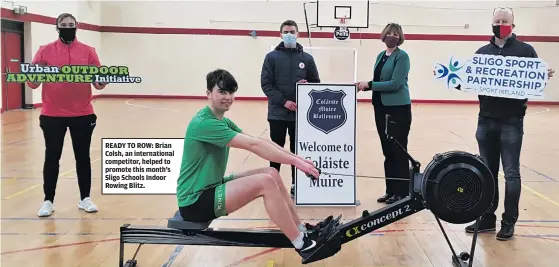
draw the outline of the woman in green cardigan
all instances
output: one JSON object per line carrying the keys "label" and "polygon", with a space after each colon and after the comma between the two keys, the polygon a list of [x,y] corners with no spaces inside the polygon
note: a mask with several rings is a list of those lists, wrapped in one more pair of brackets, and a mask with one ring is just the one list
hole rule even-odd
{"label": "woman in green cardigan", "polygon": [[[410,60],[408,54],[398,47],[404,43],[404,35],[401,26],[395,23],[389,23],[381,33],[381,40],[386,44],[386,49],[377,55],[375,64],[373,80],[357,83],[359,91],[373,91],[372,101],[374,107],[376,128],[379,135],[383,152],[385,158],[384,165],[385,177],[390,178],[398,178],[409,179],[409,162],[407,157],[396,144],[388,141],[385,132],[386,115],[390,114],[390,120],[395,123],[391,129],[390,133],[407,151],[408,139],[412,120],[411,107],[411,100],[408,85],[408,75],[410,68]],[[386,179],[386,194],[376,200],[379,202],[394,203],[409,195],[409,182],[404,180],[392,180]]]}

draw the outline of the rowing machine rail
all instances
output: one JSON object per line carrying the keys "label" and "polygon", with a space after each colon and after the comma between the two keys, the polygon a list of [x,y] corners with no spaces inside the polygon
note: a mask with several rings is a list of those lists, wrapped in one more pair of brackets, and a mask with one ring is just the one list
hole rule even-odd
{"label": "rowing machine rail", "polygon": [[[172,218],[168,220],[168,227],[146,226],[133,226],[126,224],[120,228],[120,248],[119,267],[133,267],[137,265],[135,258],[141,246],[145,244],[186,245],[205,246],[270,247],[279,248],[293,248],[292,244],[280,230],[260,230],[216,228],[207,228],[212,222],[202,223],[194,223],[183,221],[178,210]],[[343,224],[335,224],[336,228],[319,249],[312,255],[302,261],[305,264],[317,261],[331,256],[337,253],[343,244],[407,217],[425,209],[424,201],[419,193],[422,185],[419,173],[419,165],[411,167],[412,181],[410,185],[410,195],[402,200],[370,213],[365,209],[361,217]],[[439,219],[435,216],[438,223],[453,254],[451,259],[456,267],[467,267],[465,261],[470,259],[470,267],[473,260],[474,249],[477,236],[477,228],[474,234],[472,248],[470,254],[463,252],[458,256],[451,245]],[[126,244],[139,244],[133,258],[124,264],[124,246]]]}

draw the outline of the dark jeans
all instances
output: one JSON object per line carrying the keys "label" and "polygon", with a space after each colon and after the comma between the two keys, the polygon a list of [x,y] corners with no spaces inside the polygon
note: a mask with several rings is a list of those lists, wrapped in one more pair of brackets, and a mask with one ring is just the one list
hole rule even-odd
{"label": "dark jeans", "polygon": [[43,179],[44,181],[43,188],[45,196],[44,201],[49,200],[54,203],[55,194],[59,172],[59,163],[61,156],[67,128],[69,128],[76,165],[76,169],[78,180],[78,184],[80,191],[80,196],[82,200],[90,195],[91,183],[91,172],[90,149],[91,139],[93,131],[96,125],[97,116],[94,114],[76,117],[52,117],[40,115],[40,126],[43,132],[45,143],[45,157],[43,171]]}
{"label": "dark jeans", "polygon": [[480,154],[490,169],[494,178],[496,192],[492,209],[483,217],[492,220],[496,220],[495,212],[498,206],[499,201],[498,178],[500,164],[500,160],[502,161],[505,183],[504,213],[502,215],[502,224],[514,225],[518,219],[519,213],[519,200],[521,192],[520,156],[523,138],[523,118],[513,118],[500,120],[486,117],[479,117],[476,134]]}
{"label": "dark jeans", "polygon": [[408,181],[404,180],[395,180],[385,179],[386,187],[386,194],[404,197],[409,196],[409,172],[410,164],[406,154],[396,144],[389,141],[385,133],[386,123],[386,114],[391,115],[390,119],[393,123],[390,127],[390,133],[407,151],[408,140],[412,119],[411,106],[385,106],[377,103],[374,107],[376,128],[379,135],[383,153],[385,158],[384,165],[385,177],[390,178],[397,178],[408,179]]}
{"label": "dark jeans", "polygon": [[[286,131],[289,136],[290,142],[290,151],[295,154],[295,121],[272,120],[268,120],[270,127],[270,137],[273,142],[282,147],[284,147],[286,140]],[[295,166],[291,165],[292,179],[291,185],[295,185]],[[274,162],[270,162],[270,166],[278,170],[279,173],[281,164]]]}

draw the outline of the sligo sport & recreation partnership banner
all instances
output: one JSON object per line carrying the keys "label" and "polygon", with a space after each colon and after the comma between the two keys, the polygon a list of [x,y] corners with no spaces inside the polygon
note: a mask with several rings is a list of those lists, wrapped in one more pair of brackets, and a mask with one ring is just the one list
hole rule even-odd
{"label": "sligo sport & recreation partnership banner", "polygon": [[446,82],[447,88],[460,90],[466,92],[470,92],[482,95],[520,99],[541,99],[545,98],[544,90],[548,81],[548,64],[543,60],[539,58],[507,57],[496,55],[489,55],[475,54],[469,59],[462,62],[451,57],[448,64],[436,64],[433,73],[436,79],[441,80]]}
{"label": "sligo sport & recreation partnership banner", "polygon": [[323,84],[303,83],[297,85],[297,104],[296,127],[296,154],[312,161],[316,167],[320,168],[323,172],[335,173],[336,175],[323,175],[317,180],[313,180],[300,170],[296,170],[295,177],[295,204],[313,206],[356,206],[356,185],[355,181],[356,167],[356,107],[357,103],[356,94],[357,89],[355,84]]}

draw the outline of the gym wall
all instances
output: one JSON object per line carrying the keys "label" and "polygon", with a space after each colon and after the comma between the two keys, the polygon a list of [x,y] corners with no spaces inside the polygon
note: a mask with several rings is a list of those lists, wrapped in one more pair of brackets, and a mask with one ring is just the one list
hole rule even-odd
{"label": "gym wall", "polygon": [[[279,25],[287,18],[299,23],[300,43],[309,49],[302,1],[130,1],[22,2],[17,4],[26,5],[29,13],[53,17],[65,11],[74,14],[81,23],[92,24],[77,33],[79,40],[95,47],[103,65],[128,65],[133,76],[141,76],[141,84],[112,84],[99,93],[105,96],[112,95],[136,97],[144,96],[205,97],[205,74],[216,68],[223,68],[232,72],[241,84],[236,98],[265,98],[260,88],[260,72],[264,57],[280,40]],[[460,1],[425,1],[399,2],[370,3],[369,29],[352,30],[351,40],[343,42],[333,40],[333,29],[312,29],[311,45],[322,49],[313,51],[322,79],[328,81],[353,83],[353,48],[357,53],[357,80],[371,80],[375,57],[385,47],[379,39],[379,34],[388,21],[402,24],[407,40],[401,48],[407,51],[411,59],[411,68],[409,80],[413,100],[448,101],[476,101],[477,95],[448,90],[444,83],[435,80],[432,71],[435,63],[447,63],[451,56],[461,58],[470,56],[480,47],[488,43],[491,34],[491,20],[493,8],[499,6],[514,7],[517,36],[534,46],[539,56],[559,70],[559,57],[551,53],[559,51],[559,29],[550,26],[550,21],[555,21],[559,13],[555,0],[545,1],[515,1],[502,4],[494,2],[489,5],[480,0],[468,3]],[[39,22],[30,22],[26,36],[26,60],[30,61],[40,45],[55,40],[57,34],[54,26]],[[546,102],[559,102],[559,80],[551,79],[546,92]],[[307,4],[307,13],[310,25],[316,23],[316,4]],[[33,104],[41,101],[40,88],[32,92]],[[371,93],[360,93],[359,98],[370,99]],[[256,39],[249,35],[252,30],[256,31]],[[344,48],[340,50],[329,49],[333,47]],[[429,48],[437,52],[428,52]]]}

